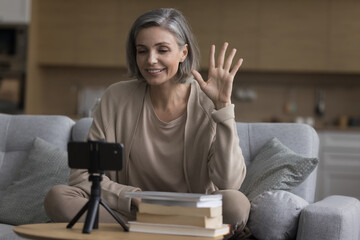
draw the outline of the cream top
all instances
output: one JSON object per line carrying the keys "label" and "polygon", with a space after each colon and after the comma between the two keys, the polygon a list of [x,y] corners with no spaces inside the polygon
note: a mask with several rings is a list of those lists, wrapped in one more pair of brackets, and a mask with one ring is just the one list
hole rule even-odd
{"label": "cream top", "polygon": [[186,119],[186,112],[178,118],[168,123],[161,121],[157,116],[152,105],[149,89],[147,90],[141,115],[139,120],[139,124],[134,136],[134,147],[130,150],[129,173],[129,184],[140,188],[145,191],[156,191],[188,192],[188,190],[184,174],[183,162],[184,160],[184,135]]}

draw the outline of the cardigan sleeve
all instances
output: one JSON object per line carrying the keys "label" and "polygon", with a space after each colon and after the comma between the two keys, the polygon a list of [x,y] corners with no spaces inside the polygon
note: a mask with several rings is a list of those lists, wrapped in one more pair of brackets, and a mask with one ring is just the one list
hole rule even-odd
{"label": "cardigan sleeve", "polygon": [[233,104],[218,110],[214,110],[212,113],[212,117],[216,124],[216,135],[209,154],[209,173],[211,181],[220,189],[239,189],[246,175],[246,167],[240,146],[236,126],[234,108]]}

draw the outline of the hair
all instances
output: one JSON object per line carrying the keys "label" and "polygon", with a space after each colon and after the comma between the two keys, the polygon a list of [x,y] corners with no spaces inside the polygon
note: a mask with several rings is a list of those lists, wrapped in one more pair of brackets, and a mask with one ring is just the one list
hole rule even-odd
{"label": "hair", "polygon": [[161,8],[159,9],[149,11],[138,17],[133,24],[130,30],[127,41],[126,50],[127,65],[128,71],[130,77],[135,77],[141,80],[144,80],[137,65],[136,58],[136,38],[140,30],[151,27],[161,27],[169,31],[176,37],[179,48],[184,47],[187,43],[188,47],[188,54],[185,60],[179,64],[179,68],[176,76],[176,80],[181,83],[184,83],[189,76],[191,76],[191,72],[193,69],[198,70],[199,66],[199,50],[198,45],[194,36],[186,19],[180,11],[172,8]]}

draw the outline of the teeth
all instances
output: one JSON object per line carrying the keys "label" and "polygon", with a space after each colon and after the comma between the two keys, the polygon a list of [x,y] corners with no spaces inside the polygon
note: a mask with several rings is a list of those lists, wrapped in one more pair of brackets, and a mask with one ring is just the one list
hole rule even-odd
{"label": "teeth", "polygon": [[148,70],[149,73],[157,73],[161,71],[162,70]]}

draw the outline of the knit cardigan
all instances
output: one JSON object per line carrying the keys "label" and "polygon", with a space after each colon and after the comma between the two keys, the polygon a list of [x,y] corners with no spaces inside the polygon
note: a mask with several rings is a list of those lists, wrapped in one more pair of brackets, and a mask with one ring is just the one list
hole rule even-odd
{"label": "knit cardigan", "polygon": [[[187,108],[187,118],[185,126],[184,151],[183,169],[187,186],[190,192],[208,194],[216,190],[231,189],[239,189],[246,174],[246,168],[239,142],[236,126],[233,104],[219,110],[215,110],[212,101],[203,93],[195,79],[189,79],[188,83],[191,87]],[[93,122],[88,137],[93,140],[105,139],[106,142],[118,142],[124,144],[124,162],[122,171],[107,171],[101,183],[103,199],[113,210],[130,212],[130,200],[124,197],[125,193],[141,190],[135,186],[128,186],[128,172],[130,149],[140,147],[133,140],[144,103],[146,90],[148,86],[146,82],[138,80],[116,82],[106,90],[97,109],[94,114]],[[90,194],[91,185],[88,181],[88,173],[84,170],[71,170],[69,185],[78,187]]]}

